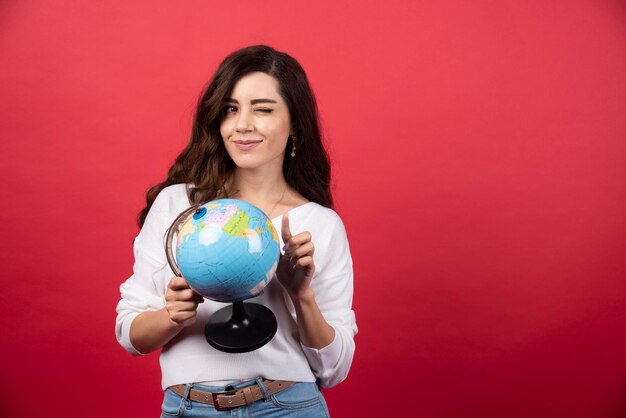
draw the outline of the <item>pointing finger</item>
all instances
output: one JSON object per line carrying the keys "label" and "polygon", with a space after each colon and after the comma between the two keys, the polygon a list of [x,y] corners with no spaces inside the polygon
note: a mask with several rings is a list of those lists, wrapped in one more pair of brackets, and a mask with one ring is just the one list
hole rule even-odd
{"label": "pointing finger", "polygon": [[282,220],[281,232],[281,236],[285,245],[286,245],[289,240],[292,236],[290,229],[288,214],[288,212],[283,215]]}

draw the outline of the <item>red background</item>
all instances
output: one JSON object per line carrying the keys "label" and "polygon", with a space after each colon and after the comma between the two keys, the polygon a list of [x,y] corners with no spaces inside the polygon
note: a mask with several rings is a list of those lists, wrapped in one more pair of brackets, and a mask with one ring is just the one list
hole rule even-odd
{"label": "red background", "polygon": [[213,2],[208,0],[107,2],[18,1],[0,3],[0,155],[2,247],[0,414],[9,417],[114,416],[157,417],[161,400],[158,355],[130,358],[114,340],[114,320],[119,286],[132,272],[132,240],[139,230],[134,222],[148,187],[160,181],[189,134],[195,99],[225,54],[248,44],[266,43],[295,56],[306,69],[318,97],[324,129],[333,160],[335,197],[350,237],[356,273],[355,307],[359,329],[355,362],[347,381],[326,393],[332,414],[337,417],[415,416],[424,417],[626,417],[626,227],[624,205],[626,201],[626,7],[623,1],[594,0],[422,1]]}

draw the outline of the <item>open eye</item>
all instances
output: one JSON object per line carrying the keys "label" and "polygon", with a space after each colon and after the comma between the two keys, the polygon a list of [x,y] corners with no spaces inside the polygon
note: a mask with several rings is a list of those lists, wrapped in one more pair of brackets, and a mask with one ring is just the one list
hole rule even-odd
{"label": "open eye", "polygon": [[237,107],[232,105],[228,105],[224,107],[223,110],[224,113],[232,113],[236,111],[237,111]]}

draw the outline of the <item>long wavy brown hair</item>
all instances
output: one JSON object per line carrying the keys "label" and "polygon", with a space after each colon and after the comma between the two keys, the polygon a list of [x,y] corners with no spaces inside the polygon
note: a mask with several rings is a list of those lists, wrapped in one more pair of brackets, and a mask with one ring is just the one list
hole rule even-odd
{"label": "long wavy brown hair", "polygon": [[[225,103],[237,81],[246,74],[253,72],[263,72],[275,78],[279,85],[279,93],[285,101],[288,107],[297,149],[295,158],[286,152],[283,164],[283,174],[288,184],[309,200],[327,207],[332,207],[332,197],[330,189],[330,166],[328,157],[323,145],[319,124],[316,101],[304,70],[296,60],[287,54],[263,45],[257,45],[238,50],[225,58],[199,99],[189,142],[169,170],[165,181],[150,188],[146,195],[146,206],[138,215],[138,223],[141,228],[157,195],[166,187],[175,184],[184,183],[188,185],[187,192],[191,204],[201,204],[215,199],[229,196],[233,191],[227,190],[227,183],[236,166],[226,151],[220,131]],[[287,151],[291,149],[294,139],[290,135],[286,147]]]}

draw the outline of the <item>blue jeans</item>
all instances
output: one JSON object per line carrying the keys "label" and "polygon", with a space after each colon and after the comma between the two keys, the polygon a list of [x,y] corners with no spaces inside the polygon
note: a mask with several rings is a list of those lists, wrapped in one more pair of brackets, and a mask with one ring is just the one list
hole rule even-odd
{"label": "blue jeans", "polygon": [[[182,417],[242,417],[301,417],[312,418],[319,417],[328,418],[329,414],[325,400],[317,385],[313,383],[298,382],[289,388],[248,405],[243,406],[224,411],[216,411],[212,405],[196,402],[180,396],[168,388],[164,393],[161,418]],[[226,387],[207,386],[196,384],[187,384],[187,394],[191,388],[212,392],[220,392],[226,390]],[[228,389],[238,389],[256,384],[263,385],[261,377],[255,380],[251,380],[229,386]]]}

